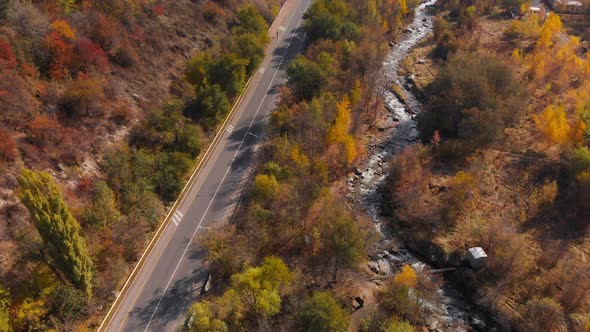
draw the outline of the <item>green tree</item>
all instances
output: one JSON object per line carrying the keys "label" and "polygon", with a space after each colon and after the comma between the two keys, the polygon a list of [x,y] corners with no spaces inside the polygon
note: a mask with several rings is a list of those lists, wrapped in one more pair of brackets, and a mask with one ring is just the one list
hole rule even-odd
{"label": "green tree", "polygon": [[349,318],[345,312],[338,304],[331,294],[327,292],[317,292],[305,300],[302,310],[297,320],[297,326],[299,331],[330,332],[342,332],[347,331]]}
{"label": "green tree", "polygon": [[206,83],[198,93],[196,102],[189,108],[188,112],[190,117],[203,120],[204,125],[208,127],[212,127],[216,124],[222,121],[225,116],[230,109],[230,104],[227,96],[218,84],[211,85]]}
{"label": "green tree", "polygon": [[287,69],[288,79],[289,84],[293,87],[295,95],[302,99],[311,100],[312,98],[321,94],[323,88],[327,82],[327,76],[318,64],[300,55],[298,55],[289,65]]}
{"label": "green tree", "polygon": [[14,326],[18,331],[37,332],[44,332],[49,330],[49,327],[47,323],[48,310],[43,300],[34,300],[27,297],[15,312],[13,322]]}
{"label": "green tree", "polygon": [[304,17],[305,19],[304,26],[310,42],[324,38],[337,40],[342,37],[343,20],[347,18],[350,12],[350,9],[346,2],[341,0],[322,0],[320,1],[315,1],[313,5],[309,8]]}
{"label": "green tree", "polygon": [[274,175],[264,175],[262,174],[255,177],[252,190],[252,194],[255,198],[263,200],[269,200],[276,197],[279,191],[279,184],[276,179]]}
{"label": "green tree", "polygon": [[414,328],[409,322],[401,320],[393,319],[384,327],[384,332],[414,332]]}
{"label": "green tree", "polygon": [[57,286],[50,299],[50,313],[55,317],[59,318],[62,323],[71,322],[84,318],[87,314],[87,299],[83,292],[71,286],[62,284]]}
{"label": "green tree", "polygon": [[10,322],[10,314],[9,310],[10,304],[10,295],[8,291],[0,286],[0,331],[10,332],[12,330]]}
{"label": "green tree", "polygon": [[256,316],[261,326],[267,319],[279,313],[281,308],[281,296],[288,292],[292,276],[288,268],[280,258],[274,257],[267,257],[261,266],[248,269],[242,273],[231,276],[231,287],[230,291],[235,292],[240,301],[248,311]]}
{"label": "green tree", "polygon": [[202,133],[200,127],[190,123],[190,119],[187,118],[181,113],[185,106],[183,102],[176,99],[172,99],[164,104],[162,107],[151,110],[140,124],[133,129],[131,140],[133,145],[139,147],[148,147],[154,150],[161,149],[169,151],[188,152],[192,157],[196,157],[199,153],[201,148],[201,139]]}
{"label": "green tree", "polygon": [[192,164],[191,160],[187,154],[179,152],[175,152],[165,153],[163,152],[158,155],[157,165],[157,169],[154,180],[155,189],[157,194],[165,201],[169,202],[175,200],[182,189],[184,185],[184,178],[190,169]]}
{"label": "green tree", "polygon": [[246,33],[238,35],[232,38],[232,48],[240,58],[248,59],[248,63],[246,67],[246,74],[252,74],[260,63],[264,57],[265,51],[265,44],[261,43],[259,36],[257,36],[251,33]]}
{"label": "green tree", "polygon": [[218,84],[228,97],[232,98],[240,94],[246,82],[246,68],[249,64],[249,60],[238,57],[236,54],[231,53],[227,53],[220,56],[218,60],[213,63],[209,69],[208,76],[209,81],[213,84]]}
{"label": "green tree", "polygon": [[209,302],[205,301],[196,303],[192,306],[190,310],[185,323],[186,331],[195,332],[224,332],[228,331],[226,323],[219,319],[213,317],[210,308]]}
{"label": "green tree", "polygon": [[319,233],[319,248],[317,251],[318,259],[330,268],[333,275],[333,280],[337,281],[338,272],[343,268],[352,267],[360,261],[365,255],[365,245],[367,234],[365,230],[360,229],[359,225],[347,211],[342,209],[342,206],[332,199],[327,199],[323,208],[317,219],[316,229]]}
{"label": "green tree", "polygon": [[120,214],[116,205],[115,195],[112,189],[103,181],[99,181],[94,187],[91,205],[84,213],[84,221],[89,224],[97,226],[102,228],[106,228],[110,224],[119,220]]}
{"label": "green tree", "polygon": [[88,255],[83,238],[79,235],[79,225],[66,206],[59,189],[49,174],[42,172],[37,172],[23,168],[22,174],[18,179],[19,186],[18,191],[19,198],[29,211],[31,218],[43,241],[46,250],[53,264],[70,279],[75,286],[84,291],[87,296],[91,297],[92,281],[92,263]]}
{"label": "green tree", "polygon": [[590,170],[590,149],[586,146],[582,146],[584,147],[575,148],[568,153],[567,158],[569,163],[573,169],[575,174],[577,174]]}
{"label": "green tree", "polygon": [[435,131],[439,131],[442,136],[450,138],[460,138],[469,143],[471,148],[476,148],[489,143],[507,126],[513,124],[525,108],[521,85],[517,79],[512,68],[497,56],[486,54],[459,54],[451,57],[445,66],[439,73],[429,88],[431,94],[430,103],[431,110],[421,113],[418,122],[423,140],[428,141],[433,137]]}
{"label": "green tree", "polygon": [[236,15],[238,19],[238,23],[232,30],[233,34],[238,34],[251,33],[255,35],[260,36],[267,35],[267,24],[263,17],[256,8],[250,5],[247,5],[238,11]]}

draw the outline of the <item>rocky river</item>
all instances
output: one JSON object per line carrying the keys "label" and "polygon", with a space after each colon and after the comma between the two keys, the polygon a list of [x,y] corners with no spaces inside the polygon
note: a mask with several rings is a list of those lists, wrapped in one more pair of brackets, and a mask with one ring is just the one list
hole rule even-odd
{"label": "rocky river", "polygon": [[[368,146],[369,152],[363,167],[356,169],[354,174],[348,179],[348,199],[356,205],[362,206],[374,221],[377,230],[383,238],[375,245],[378,249],[368,267],[376,274],[385,275],[391,274],[405,264],[410,264],[417,271],[431,268],[407,248],[386,225],[386,220],[382,215],[381,210],[384,200],[382,193],[387,177],[389,162],[394,155],[409,145],[416,143],[419,134],[415,117],[422,109],[421,103],[411,92],[411,79],[399,74],[400,65],[418,43],[432,31],[433,21],[432,7],[437,0],[429,0],[416,7],[413,21],[403,31],[398,43],[392,43],[390,52],[384,62],[381,75],[382,81],[380,93],[386,106],[386,114],[380,114],[384,119],[379,126],[380,133],[374,136]],[[490,323],[481,319],[480,314],[475,307],[468,304],[449,282],[443,280],[434,297],[420,300],[426,316],[426,324],[429,331],[485,331],[494,330]],[[398,86],[395,94],[390,87],[394,85]],[[400,94],[404,96],[403,101],[398,98]]]}

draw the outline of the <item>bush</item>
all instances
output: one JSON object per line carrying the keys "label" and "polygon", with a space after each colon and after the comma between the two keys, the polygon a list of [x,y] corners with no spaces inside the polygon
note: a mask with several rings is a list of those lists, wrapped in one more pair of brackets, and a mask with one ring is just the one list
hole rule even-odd
{"label": "bush", "polygon": [[586,146],[582,146],[584,147],[575,148],[570,151],[567,156],[567,159],[573,170],[575,175],[589,170],[590,170],[590,149]]}
{"label": "bush", "polygon": [[293,90],[295,95],[302,99],[309,100],[321,94],[324,86],[327,82],[327,78],[326,74],[318,64],[300,55],[298,55],[289,65],[287,69],[288,81],[291,86],[293,86]]}
{"label": "bush", "polygon": [[5,38],[0,38],[0,70],[8,69],[11,70],[15,69],[17,65],[17,62],[9,42]]}
{"label": "bush", "polygon": [[80,116],[101,115],[103,112],[103,102],[105,98],[104,86],[104,82],[97,78],[89,78],[82,76],[76,80],[67,85],[65,91],[61,97],[61,107],[69,117]]}
{"label": "bush", "polygon": [[63,126],[54,119],[46,116],[40,115],[32,119],[32,120],[29,124],[29,133],[28,137],[31,143],[39,147],[46,147],[50,145],[59,143],[63,137]]}
{"label": "bush", "polygon": [[21,127],[25,125],[37,111],[39,104],[38,100],[34,98],[27,86],[26,82],[18,75],[14,71],[2,70],[0,73],[0,97],[0,119],[5,123],[13,127]]}
{"label": "bush", "polygon": [[86,70],[92,68],[96,70],[101,73],[106,73],[109,69],[109,64],[107,55],[105,51],[97,44],[87,38],[80,38],[78,41],[78,51],[82,68]]}
{"label": "bush", "polygon": [[188,173],[192,166],[192,162],[188,154],[179,152],[163,152],[158,155],[156,167],[156,172],[154,180],[155,191],[160,196],[163,201],[168,202],[174,201],[184,186],[184,178]]}
{"label": "bush", "polygon": [[197,99],[187,110],[187,115],[192,118],[198,120],[204,125],[206,129],[213,129],[217,123],[221,122],[229,111],[231,107],[228,98],[219,85],[215,84],[216,85],[204,85],[197,95]]}
{"label": "bush", "polygon": [[279,185],[274,175],[257,175],[255,178],[252,190],[252,194],[254,198],[264,201],[272,199],[276,197],[279,191]]}
{"label": "bush", "polygon": [[215,2],[209,1],[202,5],[201,11],[204,19],[209,22],[214,23],[220,22],[224,19],[225,13],[223,9],[217,4]]}
{"label": "bush", "polygon": [[444,137],[459,138],[471,143],[472,149],[488,144],[502,130],[516,121],[524,109],[521,87],[514,74],[514,70],[497,56],[484,54],[470,55],[466,54],[454,55],[439,73],[434,81],[428,88],[431,97],[429,101],[429,110],[420,114],[419,125],[423,141],[429,141],[437,129]]}
{"label": "bush", "polygon": [[128,44],[124,44],[116,50],[115,54],[113,57],[113,61],[117,64],[125,68],[129,68],[135,66],[139,61],[139,55],[135,49]]}
{"label": "bush", "polygon": [[523,309],[523,320],[527,330],[532,331],[556,331],[565,326],[564,321],[563,309],[560,304],[550,298],[536,298],[528,301]]}
{"label": "bush", "polygon": [[15,143],[11,135],[7,132],[1,129],[0,130],[0,160],[4,161],[11,162],[15,161],[18,157],[18,151]]}
{"label": "bush", "polygon": [[349,318],[345,312],[338,304],[331,294],[327,292],[315,292],[312,296],[307,298],[304,303],[300,314],[297,320],[298,331],[336,332],[342,332],[347,331]]}

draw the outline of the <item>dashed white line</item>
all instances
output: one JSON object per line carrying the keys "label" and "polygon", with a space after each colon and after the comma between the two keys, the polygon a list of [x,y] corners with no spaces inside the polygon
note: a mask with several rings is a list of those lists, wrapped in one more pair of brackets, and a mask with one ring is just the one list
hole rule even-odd
{"label": "dashed white line", "polygon": [[[172,281],[197,232],[201,226],[212,204],[231,168],[231,165],[235,160],[243,145],[247,135],[246,133],[240,143],[233,157],[229,167],[228,167],[211,199],[202,216],[196,228],[190,238],[168,281],[150,317],[143,332],[147,332],[152,321]],[[247,129],[249,132],[258,114],[279,71],[292,42],[293,38],[291,38],[288,43],[285,50],[282,55],[278,65],[272,77],[264,95]],[[308,2],[304,11],[305,13],[312,2]],[[299,27],[303,18],[301,18],[297,24],[296,29]]]}

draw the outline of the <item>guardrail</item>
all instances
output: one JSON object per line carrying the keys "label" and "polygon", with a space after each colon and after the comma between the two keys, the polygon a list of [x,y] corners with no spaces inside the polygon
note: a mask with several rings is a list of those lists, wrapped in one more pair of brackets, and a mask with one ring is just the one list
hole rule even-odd
{"label": "guardrail", "polygon": [[[233,118],[245,95],[251,83],[252,79],[256,76],[256,72],[251,75],[224,121],[221,125],[215,136],[193,170],[187,182],[183,188],[180,194],[169,210],[166,216],[147,246],[139,260],[130,274],[97,330],[100,332],[105,330],[129,288],[131,284],[137,276],[139,271],[143,266],[155,244],[159,239],[166,228],[169,224],[173,214],[178,208],[180,204],[185,197],[196,180],[197,176],[202,168],[210,158],[214,149],[219,142],[228,124]],[[269,34],[278,29],[276,25],[281,21],[285,14],[287,7],[295,1],[290,0],[286,0],[269,29]]]}

